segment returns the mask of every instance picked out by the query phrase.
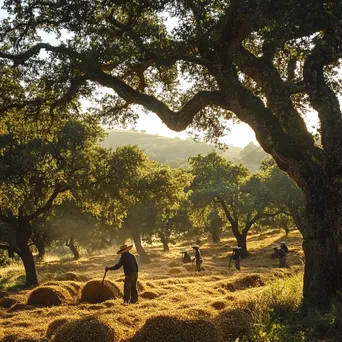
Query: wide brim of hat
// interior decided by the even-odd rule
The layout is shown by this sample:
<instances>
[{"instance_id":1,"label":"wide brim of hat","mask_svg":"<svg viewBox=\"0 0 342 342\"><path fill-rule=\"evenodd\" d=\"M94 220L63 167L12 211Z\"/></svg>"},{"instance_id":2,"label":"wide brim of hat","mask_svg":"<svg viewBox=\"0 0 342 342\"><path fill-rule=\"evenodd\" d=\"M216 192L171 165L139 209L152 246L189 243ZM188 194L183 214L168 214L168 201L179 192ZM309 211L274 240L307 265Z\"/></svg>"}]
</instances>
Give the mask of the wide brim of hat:
<instances>
[{"instance_id":1,"label":"wide brim of hat","mask_svg":"<svg viewBox=\"0 0 342 342\"><path fill-rule=\"evenodd\" d=\"M196 244L195 244L190 247L192 248L199 248L200 246Z\"/></svg>"},{"instance_id":2,"label":"wide brim of hat","mask_svg":"<svg viewBox=\"0 0 342 342\"><path fill-rule=\"evenodd\" d=\"M180 253L186 253L188 251L186 250L181 250Z\"/></svg>"},{"instance_id":3,"label":"wide brim of hat","mask_svg":"<svg viewBox=\"0 0 342 342\"><path fill-rule=\"evenodd\" d=\"M122 254L129 251L133 248L133 245L129 245L131 246L127 246L125 249L121 249L116 253L118 254Z\"/></svg>"},{"instance_id":4,"label":"wide brim of hat","mask_svg":"<svg viewBox=\"0 0 342 342\"><path fill-rule=\"evenodd\" d=\"M241 247L237 246L233 246L230 248L235 249L241 249Z\"/></svg>"},{"instance_id":5,"label":"wide brim of hat","mask_svg":"<svg viewBox=\"0 0 342 342\"><path fill-rule=\"evenodd\" d=\"M286 242L285 241L281 241L280 244L286 244Z\"/></svg>"}]
</instances>

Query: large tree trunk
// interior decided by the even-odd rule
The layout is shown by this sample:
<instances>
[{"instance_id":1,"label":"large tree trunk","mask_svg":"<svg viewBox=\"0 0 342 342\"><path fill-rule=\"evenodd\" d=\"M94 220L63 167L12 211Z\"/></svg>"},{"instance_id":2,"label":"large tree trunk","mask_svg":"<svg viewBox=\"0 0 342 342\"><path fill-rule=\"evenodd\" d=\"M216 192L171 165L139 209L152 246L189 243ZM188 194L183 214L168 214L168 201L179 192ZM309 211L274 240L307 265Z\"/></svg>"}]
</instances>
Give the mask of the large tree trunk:
<instances>
[{"instance_id":1,"label":"large tree trunk","mask_svg":"<svg viewBox=\"0 0 342 342\"><path fill-rule=\"evenodd\" d=\"M16 232L17 248L18 254L22 261L24 265L26 277L26 286L33 286L38 285L38 281L35 264L34 260L33 255L28 245L30 239L32 234L32 230L31 226L29 222L20 222L16 227Z\"/></svg>"},{"instance_id":2,"label":"large tree trunk","mask_svg":"<svg viewBox=\"0 0 342 342\"><path fill-rule=\"evenodd\" d=\"M341 228L342 219L341 217L342 207L341 203L330 194L323 197L321 192L325 189L319 189L319 197L313 196L308 199L306 221L303 232L303 247L305 255L304 290L303 288L304 302L305 306L313 307L311 306L327 307L330 305L330 301L342 287L342 267L339 249L339 235Z\"/></svg>"},{"instance_id":3,"label":"large tree trunk","mask_svg":"<svg viewBox=\"0 0 342 342\"><path fill-rule=\"evenodd\" d=\"M38 251L38 258L42 261L44 261L46 253L46 250L44 245L38 245L40 246L36 246Z\"/></svg>"},{"instance_id":4,"label":"large tree trunk","mask_svg":"<svg viewBox=\"0 0 342 342\"><path fill-rule=\"evenodd\" d=\"M40 238L35 237L33 241L35 247L37 248L38 252L38 258L43 261L45 259L46 251L45 247L45 243L43 239L38 239Z\"/></svg>"},{"instance_id":5,"label":"large tree trunk","mask_svg":"<svg viewBox=\"0 0 342 342\"><path fill-rule=\"evenodd\" d=\"M25 245L20 248L20 253L19 255L24 265L26 276L26 285L29 286L33 286L38 285L38 280L36 272L35 264L33 255L28 245Z\"/></svg>"},{"instance_id":6,"label":"large tree trunk","mask_svg":"<svg viewBox=\"0 0 342 342\"><path fill-rule=\"evenodd\" d=\"M13 247L9 247L8 250L8 256L10 259L14 259L15 257L15 248Z\"/></svg>"},{"instance_id":7,"label":"large tree trunk","mask_svg":"<svg viewBox=\"0 0 342 342\"><path fill-rule=\"evenodd\" d=\"M139 231L135 230L131 230L132 234L132 237L138 254L139 254L141 262L143 263L147 263L151 262L151 261L148 255L144 249L141 242L141 236Z\"/></svg>"},{"instance_id":8,"label":"large tree trunk","mask_svg":"<svg viewBox=\"0 0 342 342\"><path fill-rule=\"evenodd\" d=\"M163 245L163 251L165 252L169 252L169 248L167 236L166 238L165 234L161 233L159 234L160 238L160 239Z\"/></svg>"},{"instance_id":9,"label":"large tree trunk","mask_svg":"<svg viewBox=\"0 0 342 342\"><path fill-rule=\"evenodd\" d=\"M78 251L75 245L75 237L73 236L72 235L67 243L67 245L72 253L73 253L74 259L74 260L78 260L80 256Z\"/></svg>"},{"instance_id":10,"label":"large tree trunk","mask_svg":"<svg viewBox=\"0 0 342 342\"><path fill-rule=\"evenodd\" d=\"M287 237L289 233L289 229L288 225L289 219L287 218L285 218L281 220L282 227L285 231L286 237Z\"/></svg>"},{"instance_id":11,"label":"large tree trunk","mask_svg":"<svg viewBox=\"0 0 342 342\"><path fill-rule=\"evenodd\" d=\"M231 225L231 228L235 238L236 238L238 246L241 247L240 254L242 258L244 258L248 256L247 246L246 237L247 239L247 234L251 226L251 225L245 227L245 228L242 233L240 233L238 224L238 220L234 220L229 211L224 201L220 201L219 203L220 203L224 211L227 218Z\"/></svg>"},{"instance_id":12,"label":"large tree trunk","mask_svg":"<svg viewBox=\"0 0 342 342\"><path fill-rule=\"evenodd\" d=\"M247 242L247 233L245 233L244 232L236 235L234 234L237 240L238 246L241 247L240 254L242 259L243 258L248 257Z\"/></svg>"},{"instance_id":13,"label":"large tree trunk","mask_svg":"<svg viewBox=\"0 0 342 342\"><path fill-rule=\"evenodd\" d=\"M219 242L220 242L220 238L217 232L215 231L211 231L212 239L214 243Z\"/></svg>"}]
</instances>

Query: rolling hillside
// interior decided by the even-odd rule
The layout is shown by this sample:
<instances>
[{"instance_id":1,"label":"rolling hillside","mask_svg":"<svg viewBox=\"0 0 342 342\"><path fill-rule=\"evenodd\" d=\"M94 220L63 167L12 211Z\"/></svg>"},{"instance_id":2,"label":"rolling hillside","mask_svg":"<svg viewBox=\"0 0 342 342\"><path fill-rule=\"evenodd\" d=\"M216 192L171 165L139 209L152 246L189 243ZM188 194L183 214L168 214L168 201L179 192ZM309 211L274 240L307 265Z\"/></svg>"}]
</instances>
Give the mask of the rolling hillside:
<instances>
[{"instance_id":1,"label":"rolling hillside","mask_svg":"<svg viewBox=\"0 0 342 342\"><path fill-rule=\"evenodd\" d=\"M190 139L184 140L176 138L172 138L156 135L147 134L143 132L116 130L110 130L107 137L103 140L103 146L115 148L119 146L131 144L140 146L150 158L159 162L170 164L173 167L186 167L188 158L200 154L204 155L210 152L214 151L228 159L236 163L243 163L253 171L258 169L262 160L266 158L266 153L262 151L260 147L252 144L247 145L245 148L230 146L227 151L223 151L216 148L212 145L202 142L196 142ZM247 147L250 151L245 152ZM250 161L246 156L251 157Z\"/></svg>"}]
</instances>

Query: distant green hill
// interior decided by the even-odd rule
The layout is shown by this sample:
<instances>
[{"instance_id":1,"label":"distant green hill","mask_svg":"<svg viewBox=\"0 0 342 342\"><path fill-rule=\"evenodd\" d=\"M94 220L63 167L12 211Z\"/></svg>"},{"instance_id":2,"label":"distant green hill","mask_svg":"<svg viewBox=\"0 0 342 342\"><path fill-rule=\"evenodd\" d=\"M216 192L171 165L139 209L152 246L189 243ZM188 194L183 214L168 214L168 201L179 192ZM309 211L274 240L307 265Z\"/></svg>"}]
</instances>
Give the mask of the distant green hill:
<instances>
[{"instance_id":1,"label":"distant green hill","mask_svg":"<svg viewBox=\"0 0 342 342\"><path fill-rule=\"evenodd\" d=\"M236 163L244 163L252 170L257 169L259 166L258 160L253 160L253 165L248 165L248 161L242 160L240 153L244 148L231 146L225 151L220 150L209 144L202 142L196 142L190 139L186 140L175 138L170 138L162 136L149 134L142 132L118 130L111 130L107 131L108 135L104 140L102 144L105 147L115 148L119 146L131 144L132 145L137 145L145 151L146 155L152 159L162 163L167 163L171 165L171 167L187 167L188 163L187 161L189 157L201 154L205 155L210 152L214 151L226 158Z\"/></svg>"}]
</instances>

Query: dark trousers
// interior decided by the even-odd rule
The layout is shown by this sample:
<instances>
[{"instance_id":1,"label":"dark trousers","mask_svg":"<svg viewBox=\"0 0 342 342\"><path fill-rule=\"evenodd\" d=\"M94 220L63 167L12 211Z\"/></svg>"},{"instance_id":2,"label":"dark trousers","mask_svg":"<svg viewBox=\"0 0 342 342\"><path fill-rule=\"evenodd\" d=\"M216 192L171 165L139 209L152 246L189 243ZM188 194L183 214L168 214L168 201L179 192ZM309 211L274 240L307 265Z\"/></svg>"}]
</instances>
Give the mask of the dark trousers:
<instances>
[{"instance_id":1,"label":"dark trousers","mask_svg":"<svg viewBox=\"0 0 342 342\"><path fill-rule=\"evenodd\" d=\"M240 257L235 260L235 265L236 269L240 271Z\"/></svg>"},{"instance_id":2,"label":"dark trousers","mask_svg":"<svg viewBox=\"0 0 342 342\"><path fill-rule=\"evenodd\" d=\"M139 274L135 273L128 276L125 276L124 283L124 301L127 302L135 303L138 301L138 297L137 284L138 275Z\"/></svg>"},{"instance_id":3,"label":"dark trousers","mask_svg":"<svg viewBox=\"0 0 342 342\"><path fill-rule=\"evenodd\" d=\"M201 266L203 262L203 260L201 259L196 259L196 268L197 272L201 272L199 271L203 270L203 266L202 268Z\"/></svg>"},{"instance_id":4,"label":"dark trousers","mask_svg":"<svg viewBox=\"0 0 342 342\"><path fill-rule=\"evenodd\" d=\"M286 256L286 255L284 256L279 258L279 267L284 268L282 267L287 267Z\"/></svg>"}]
</instances>

